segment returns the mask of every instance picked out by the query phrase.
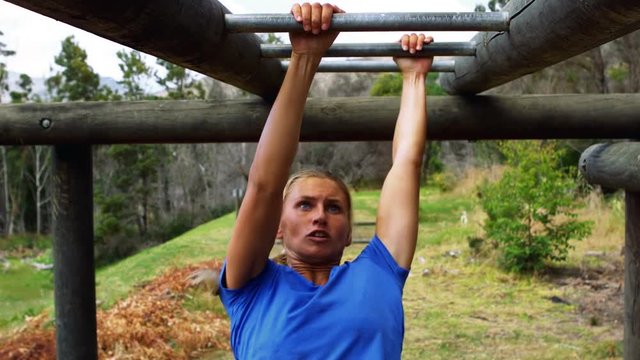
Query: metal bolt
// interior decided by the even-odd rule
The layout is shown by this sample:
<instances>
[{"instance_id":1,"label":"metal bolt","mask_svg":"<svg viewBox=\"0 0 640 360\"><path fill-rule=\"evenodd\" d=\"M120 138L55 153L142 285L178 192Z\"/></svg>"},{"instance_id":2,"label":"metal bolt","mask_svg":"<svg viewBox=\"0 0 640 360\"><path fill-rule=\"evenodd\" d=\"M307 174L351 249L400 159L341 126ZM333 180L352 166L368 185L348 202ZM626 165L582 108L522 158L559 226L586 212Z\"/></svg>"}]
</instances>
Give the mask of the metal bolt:
<instances>
[{"instance_id":1,"label":"metal bolt","mask_svg":"<svg viewBox=\"0 0 640 360\"><path fill-rule=\"evenodd\" d=\"M52 124L52 120L48 118L42 118L40 121L40 126L45 129L46 129L50 128Z\"/></svg>"}]
</instances>

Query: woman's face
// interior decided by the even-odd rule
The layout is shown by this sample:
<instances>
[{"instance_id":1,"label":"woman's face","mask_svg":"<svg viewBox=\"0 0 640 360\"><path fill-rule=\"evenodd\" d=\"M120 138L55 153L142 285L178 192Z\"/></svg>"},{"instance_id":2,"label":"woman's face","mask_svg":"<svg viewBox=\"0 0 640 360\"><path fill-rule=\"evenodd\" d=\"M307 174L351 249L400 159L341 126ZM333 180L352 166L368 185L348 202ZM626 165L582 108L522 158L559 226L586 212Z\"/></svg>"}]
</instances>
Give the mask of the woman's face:
<instances>
[{"instance_id":1,"label":"woman's face","mask_svg":"<svg viewBox=\"0 0 640 360\"><path fill-rule=\"evenodd\" d=\"M310 177L297 180L292 186L291 190L284 201L278 236L282 240L287 252L287 256L311 265L321 265L340 261L344 248L351 243L351 226L347 196L333 180L322 178Z\"/></svg>"}]
</instances>

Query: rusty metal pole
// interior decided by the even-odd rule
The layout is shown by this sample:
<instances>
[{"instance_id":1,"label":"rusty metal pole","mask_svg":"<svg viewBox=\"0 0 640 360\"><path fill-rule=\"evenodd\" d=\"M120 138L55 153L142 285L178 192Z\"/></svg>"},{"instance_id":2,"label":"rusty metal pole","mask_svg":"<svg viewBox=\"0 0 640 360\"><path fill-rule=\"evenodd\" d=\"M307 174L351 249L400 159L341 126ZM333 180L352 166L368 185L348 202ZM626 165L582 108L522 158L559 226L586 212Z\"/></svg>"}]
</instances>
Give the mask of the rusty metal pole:
<instances>
[{"instance_id":1,"label":"rusty metal pole","mask_svg":"<svg viewBox=\"0 0 640 360\"><path fill-rule=\"evenodd\" d=\"M97 339L94 253L93 248L92 154L90 145L56 145L54 149L54 235L53 243L55 316L56 320L56 347L57 359L72 360L97 359Z\"/></svg>"}]
</instances>

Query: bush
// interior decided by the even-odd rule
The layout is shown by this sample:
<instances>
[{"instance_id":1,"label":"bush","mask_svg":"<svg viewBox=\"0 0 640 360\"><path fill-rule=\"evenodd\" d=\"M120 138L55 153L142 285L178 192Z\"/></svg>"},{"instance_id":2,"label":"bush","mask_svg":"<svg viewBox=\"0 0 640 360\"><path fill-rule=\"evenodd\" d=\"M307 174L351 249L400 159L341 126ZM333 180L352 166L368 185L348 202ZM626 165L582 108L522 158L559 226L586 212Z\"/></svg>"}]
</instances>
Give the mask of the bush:
<instances>
[{"instance_id":1,"label":"bush","mask_svg":"<svg viewBox=\"0 0 640 360\"><path fill-rule=\"evenodd\" d=\"M12 252L25 253L24 256L31 256L35 253L52 248L52 240L51 236L40 235L29 233L25 233L23 234L17 234L6 237L0 238L0 251L12 253Z\"/></svg>"},{"instance_id":2,"label":"bush","mask_svg":"<svg viewBox=\"0 0 640 360\"><path fill-rule=\"evenodd\" d=\"M591 223L578 221L573 211L577 206L574 192L576 187L575 181L559 168L559 161L563 152L557 150L553 142L525 141L501 143L499 147L505 156L508 167L500 181L492 184L485 184L480 188L481 204L488 217L484 225L487 236L497 242L501 256L501 265L509 271L526 272L541 270L546 260L563 261L572 247L568 242L572 239L580 240L590 233Z\"/></svg>"},{"instance_id":3,"label":"bush","mask_svg":"<svg viewBox=\"0 0 640 360\"><path fill-rule=\"evenodd\" d=\"M446 192L450 191L454 189L456 184L456 177L450 172L439 172L429 176L433 185L440 189L441 191Z\"/></svg>"}]
</instances>

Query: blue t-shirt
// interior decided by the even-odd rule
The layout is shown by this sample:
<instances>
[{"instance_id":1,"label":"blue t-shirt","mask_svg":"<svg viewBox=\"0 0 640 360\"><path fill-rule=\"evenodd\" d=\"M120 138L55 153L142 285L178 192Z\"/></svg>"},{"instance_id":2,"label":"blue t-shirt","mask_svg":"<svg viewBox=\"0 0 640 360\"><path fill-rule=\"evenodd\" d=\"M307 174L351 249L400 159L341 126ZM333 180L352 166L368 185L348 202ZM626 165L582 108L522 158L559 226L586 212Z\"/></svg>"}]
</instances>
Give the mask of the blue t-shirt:
<instances>
[{"instance_id":1,"label":"blue t-shirt","mask_svg":"<svg viewBox=\"0 0 640 360\"><path fill-rule=\"evenodd\" d=\"M345 263L332 269L327 283L321 286L315 285L291 268L268 261L264 270L242 288L231 290L225 287L225 267L221 273L220 297L231 320L231 343L236 359L400 359L404 332L404 320L402 302L402 290L409 271L398 265L378 237L374 236L372 240L354 261Z\"/></svg>"}]
</instances>

